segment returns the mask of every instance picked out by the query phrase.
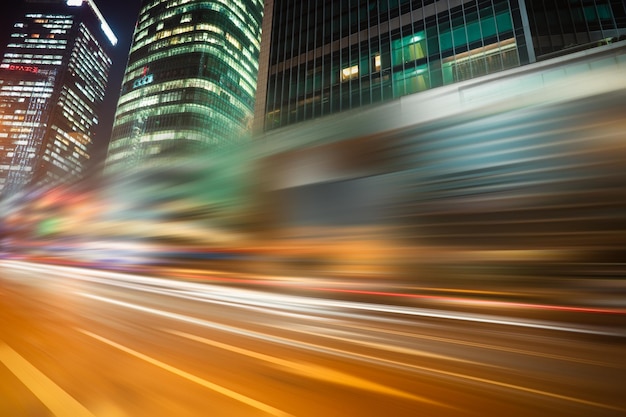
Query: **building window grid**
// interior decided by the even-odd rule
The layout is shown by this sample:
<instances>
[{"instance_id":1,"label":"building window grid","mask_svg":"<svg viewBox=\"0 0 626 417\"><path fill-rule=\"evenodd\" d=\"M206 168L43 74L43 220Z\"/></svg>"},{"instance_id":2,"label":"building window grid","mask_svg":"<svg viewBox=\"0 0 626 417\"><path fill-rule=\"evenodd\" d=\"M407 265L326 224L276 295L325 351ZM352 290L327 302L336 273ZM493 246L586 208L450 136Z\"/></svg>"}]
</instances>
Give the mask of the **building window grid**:
<instances>
[{"instance_id":1,"label":"building window grid","mask_svg":"<svg viewBox=\"0 0 626 417\"><path fill-rule=\"evenodd\" d=\"M289 87L287 91L287 99L288 101L287 116L290 120L292 116L292 102L291 95L294 94L292 89L294 84L296 87L295 91L297 91L297 84L294 83L294 72L297 71L297 67L294 71L294 66L290 66L289 71ZM291 51L290 54L293 58L294 53L293 51L295 47L296 34L299 32L295 30L292 30L290 34L290 47ZM295 18L296 8L294 7L292 11L293 15L291 21L296 22ZM295 27L291 28L295 29Z\"/></svg>"},{"instance_id":2,"label":"building window grid","mask_svg":"<svg viewBox=\"0 0 626 417\"><path fill-rule=\"evenodd\" d=\"M312 83L313 90L309 92L306 88L307 84L302 83L301 77L307 73L306 68L300 68L304 65L300 61L297 66L292 66L283 70L282 75L280 73L270 77L272 85L271 92L273 98L270 102L271 109L268 105L268 114L274 115L286 109L288 117L286 121L283 114L283 120L279 124L302 120L297 115L294 119L293 113L302 114L304 119L315 116L317 105L316 101L320 100L319 109L319 115L330 113L337 107L337 100L344 105L338 109L343 110L368 103L375 100L374 88L382 91L384 87L384 61L379 76L380 83L373 83L373 69L369 61L375 53L372 48L372 36L366 40L366 48L365 52L368 56L364 60L363 53L363 48L359 46L356 50L351 48L347 49L347 63L344 54L330 54L326 60L326 54L322 54L321 61L322 74L327 75L329 72L325 63L329 61L331 68L340 70L348 64L357 63L362 66L362 62L367 62L370 68L363 68L368 80L366 80L361 73L359 77L344 84L340 82L336 85L331 85L328 110L324 105L326 85L323 79L320 88L316 88L315 82ZM306 32L306 41L295 37L293 26L283 25L285 32L291 27L291 48L283 49L283 61L287 60L288 56L295 57L306 56L306 50L301 49L302 44L309 45L310 41L308 30L310 20L296 19L296 11L294 7L287 10L292 13L292 23L299 20L299 33ZM343 13L350 13L351 8L342 8L338 19L322 19L321 25L323 33L327 31L326 27L328 23L331 27L330 34L342 33L344 29L342 23L346 22L352 27L351 14L347 17ZM424 19L420 22L414 21L410 12L411 21L409 26L404 26L403 30L409 27L409 32L416 32L420 26L427 27ZM459 12L463 24L464 38L468 40L467 25L467 13L465 5ZM436 64L427 66L426 80L432 79L432 71L440 72ZM402 70L417 69L416 61L409 63L402 63ZM325 2L321 9L321 13L325 17L326 7L337 8L333 2ZM382 49L382 36L378 36L373 39L378 42L378 54ZM285 83L295 87L295 97L293 90L290 95L285 90ZM449 24L452 17L448 12L443 20ZM432 54L428 49L428 43L425 43L426 55L432 58ZM478 2L472 2L469 7L477 10ZM441 35L441 25L436 25L437 34ZM317 68L317 56L313 61L313 69ZM438 50L439 62L443 58L442 51ZM474 67L470 66L470 77L473 76ZM481 29L479 29L481 42L484 37ZM380 28L380 14L376 14L378 20L377 22ZM279 79L283 88L276 88ZM370 14L368 14L368 27L370 27ZM316 17L320 12L316 9L314 14ZM359 34L359 45L363 44ZM393 34L389 33L386 35L391 39ZM463 78L459 74L453 78ZM314 49L319 46L313 42ZM339 30L333 30L338 24ZM450 24L450 36L453 36ZM462 70L455 67L455 72ZM335 60L339 65L333 66ZM310 12L306 18L310 19ZM299 48L294 48L296 43ZM413 12L412 7L408 11ZM290 71L287 77L286 71ZM278 62L274 62L275 67Z\"/></svg>"},{"instance_id":3,"label":"building window grid","mask_svg":"<svg viewBox=\"0 0 626 417\"><path fill-rule=\"evenodd\" d=\"M301 66L304 65L300 62L300 58L305 52L301 50L302 42L302 35L306 29L302 27L303 25L303 13L306 7L299 7L300 14L298 18L299 26L297 41L296 47L297 51L298 62L296 68L295 74L296 80L296 90L295 95L296 99L301 96L306 97L306 91L305 86L301 85ZM297 101L294 110L294 117L297 121L299 119L298 112L301 106L297 106ZM303 0L301 0L303 5L305 6L308 4Z\"/></svg>"}]
</instances>

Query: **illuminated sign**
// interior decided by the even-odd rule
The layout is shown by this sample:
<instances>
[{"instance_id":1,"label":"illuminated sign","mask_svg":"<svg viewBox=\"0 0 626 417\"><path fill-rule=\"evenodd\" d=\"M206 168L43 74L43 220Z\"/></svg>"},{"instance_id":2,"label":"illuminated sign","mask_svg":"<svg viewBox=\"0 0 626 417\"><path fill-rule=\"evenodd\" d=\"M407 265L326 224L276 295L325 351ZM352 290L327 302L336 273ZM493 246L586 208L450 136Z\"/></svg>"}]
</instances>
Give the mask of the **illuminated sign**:
<instances>
[{"instance_id":1,"label":"illuminated sign","mask_svg":"<svg viewBox=\"0 0 626 417\"><path fill-rule=\"evenodd\" d=\"M83 0L67 0L67 6L81 6L83 2Z\"/></svg>"},{"instance_id":2,"label":"illuminated sign","mask_svg":"<svg viewBox=\"0 0 626 417\"><path fill-rule=\"evenodd\" d=\"M148 74L134 81L133 86L133 88L138 88L152 83L154 78L153 74Z\"/></svg>"},{"instance_id":3,"label":"illuminated sign","mask_svg":"<svg viewBox=\"0 0 626 417\"><path fill-rule=\"evenodd\" d=\"M20 65L11 64L8 68L9 70L18 71L22 71L34 73L38 73L39 69L39 68L35 66Z\"/></svg>"}]
</instances>

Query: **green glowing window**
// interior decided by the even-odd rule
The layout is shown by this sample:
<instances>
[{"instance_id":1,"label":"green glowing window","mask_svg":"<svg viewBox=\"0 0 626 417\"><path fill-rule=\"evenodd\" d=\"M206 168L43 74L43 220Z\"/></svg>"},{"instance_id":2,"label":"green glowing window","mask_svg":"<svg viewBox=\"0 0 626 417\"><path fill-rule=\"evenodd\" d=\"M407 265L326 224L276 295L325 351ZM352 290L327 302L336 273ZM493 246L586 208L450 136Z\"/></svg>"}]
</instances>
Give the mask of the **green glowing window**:
<instances>
[{"instance_id":1,"label":"green glowing window","mask_svg":"<svg viewBox=\"0 0 626 417\"><path fill-rule=\"evenodd\" d=\"M422 58L426 56L426 40L424 32L420 32L392 41L392 55L393 65L403 64L401 63L410 62Z\"/></svg>"}]
</instances>

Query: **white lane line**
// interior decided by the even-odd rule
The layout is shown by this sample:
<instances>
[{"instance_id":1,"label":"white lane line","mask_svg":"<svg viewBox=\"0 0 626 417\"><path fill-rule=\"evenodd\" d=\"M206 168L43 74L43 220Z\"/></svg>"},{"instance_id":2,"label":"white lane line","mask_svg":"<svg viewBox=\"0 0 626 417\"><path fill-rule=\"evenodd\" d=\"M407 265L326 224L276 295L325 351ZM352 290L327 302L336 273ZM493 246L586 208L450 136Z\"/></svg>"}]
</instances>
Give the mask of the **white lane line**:
<instances>
[{"instance_id":1,"label":"white lane line","mask_svg":"<svg viewBox=\"0 0 626 417\"><path fill-rule=\"evenodd\" d=\"M44 404L55 416L64 417L94 417L94 415L84 406L56 384L38 369L5 343L0 343L0 361Z\"/></svg>"},{"instance_id":2,"label":"white lane line","mask_svg":"<svg viewBox=\"0 0 626 417\"><path fill-rule=\"evenodd\" d=\"M115 342L86 330L76 329L84 334L151 364L204 387L266 413L278 417L291 417L291 415L283 411L239 393L194 375L141 353Z\"/></svg>"},{"instance_id":3,"label":"white lane line","mask_svg":"<svg viewBox=\"0 0 626 417\"><path fill-rule=\"evenodd\" d=\"M245 336L318 352L323 352L349 358L359 358L370 362L387 364L395 367L408 368L421 372L466 380L524 392L601 408L616 410L626 413L626 409L567 396L520 386L483 378L416 365L343 350L285 338L278 336L272 336L253 331L237 328L183 315L168 312L86 293L77 293L83 296L120 306L181 321Z\"/></svg>"}]
</instances>

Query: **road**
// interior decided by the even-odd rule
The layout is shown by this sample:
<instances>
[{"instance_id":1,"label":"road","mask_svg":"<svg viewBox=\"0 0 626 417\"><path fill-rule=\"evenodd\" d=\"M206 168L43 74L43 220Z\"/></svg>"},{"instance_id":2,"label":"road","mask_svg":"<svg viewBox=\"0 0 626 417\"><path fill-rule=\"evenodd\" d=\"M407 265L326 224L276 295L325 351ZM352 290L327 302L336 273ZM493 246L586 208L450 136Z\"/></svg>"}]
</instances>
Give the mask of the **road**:
<instances>
[{"instance_id":1,"label":"road","mask_svg":"<svg viewBox=\"0 0 626 417\"><path fill-rule=\"evenodd\" d=\"M440 305L421 305L419 299L401 306L304 291L273 291L186 280L179 280L14 261L0 261L0 416L121 417L201 416L222 417L283 416L311 417L496 416L626 416L626 368L623 317L610 317L611 326L597 326L598 319L553 321L547 312L509 315L495 307L465 312ZM576 312L577 316L608 313Z\"/></svg>"}]
</instances>

